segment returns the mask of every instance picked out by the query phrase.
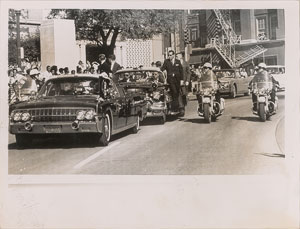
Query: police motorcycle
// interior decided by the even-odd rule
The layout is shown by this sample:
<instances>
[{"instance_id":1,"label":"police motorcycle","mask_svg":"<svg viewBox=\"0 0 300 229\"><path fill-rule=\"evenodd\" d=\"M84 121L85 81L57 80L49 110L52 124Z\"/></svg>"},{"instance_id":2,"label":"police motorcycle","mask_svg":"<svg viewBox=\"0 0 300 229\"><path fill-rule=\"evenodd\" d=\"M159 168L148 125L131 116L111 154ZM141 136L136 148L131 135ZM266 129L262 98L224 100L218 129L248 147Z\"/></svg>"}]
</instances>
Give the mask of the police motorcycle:
<instances>
[{"instance_id":1,"label":"police motorcycle","mask_svg":"<svg viewBox=\"0 0 300 229\"><path fill-rule=\"evenodd\" d=\"M253 113L253 114L258 115L261 121L264 122L267 120L269 120L271 116L275 114L278 108L278 98L276 95L274 103L271 99L271 93L273 88L273 84L272 81L262 81L260 82L253 82L252 85L251 89L252 93L256 96L257 100L253 103L253 108L257 108L256 109L252 109Z\"/></svg>"},{"instance_id":2,"label":"police motorcycle","mask_svg":"<svg viewBox=\"0 0 300 229\"><path fill-rule=\"evenodd\" d=\"M220 104L216 99L216 95L218 87L218 83L214 81L201 81L203 82L198 82L197 87L197 91L196 95L198 100L198 115L205 118L204 119L208 124L212 121L216 121L217 117L222 115L224 113L225 107L225 101L222 97L220 100Z\"/></svg>"}]
</instances>

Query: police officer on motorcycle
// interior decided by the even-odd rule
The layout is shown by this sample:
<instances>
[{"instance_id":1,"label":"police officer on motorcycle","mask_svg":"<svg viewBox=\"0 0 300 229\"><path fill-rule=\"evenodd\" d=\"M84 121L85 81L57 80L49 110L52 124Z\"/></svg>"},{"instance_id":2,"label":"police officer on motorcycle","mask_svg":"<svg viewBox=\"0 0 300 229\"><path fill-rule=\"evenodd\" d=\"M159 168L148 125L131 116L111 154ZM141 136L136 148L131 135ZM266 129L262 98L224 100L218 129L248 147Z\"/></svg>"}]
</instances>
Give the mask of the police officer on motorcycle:
<instances>
[{"instance_id":1,"label":"police officer on motorcycle","mask_svg":"<svg viewBox=\"0 0 300 229\"><path fill-rule=\"evenodd\" d=\"M257 72L254 77L250 82L249 85L249 89L251 89L251 87L252 83L259 82L263 79L262 78L266 79L267 80L271 80L273 85L272 88L271 94L270 94L272 103L275 103L276 95L276 87L280 86L279 85L279 82L275 80L273 76L266 71L267 67L265 63L261 63L258 65L258 69ZM252 94L253 109L255 112L257 108L258 107L254 105L257 103L257 97L254 92Z\"/></svg>"},{"instance_id":2,"label":"police officer on motorcycle","mask_svg":"<svg viewBox=\"0 0 300 229\"><path fill-rule=\"evenodd\" d=\"M212 65L210 63L206 62L203 66L203 71L199 80L200 82L207 81L212 81L217 82L218 86L216 94L215 94L217 102L221 103L220 102L221 96L220 97L219 86L219 82L215 74L212 70ZM201 99L202 98L198 97L198 102L200 103L199 99Z\"/></svg>"}]
</instances>

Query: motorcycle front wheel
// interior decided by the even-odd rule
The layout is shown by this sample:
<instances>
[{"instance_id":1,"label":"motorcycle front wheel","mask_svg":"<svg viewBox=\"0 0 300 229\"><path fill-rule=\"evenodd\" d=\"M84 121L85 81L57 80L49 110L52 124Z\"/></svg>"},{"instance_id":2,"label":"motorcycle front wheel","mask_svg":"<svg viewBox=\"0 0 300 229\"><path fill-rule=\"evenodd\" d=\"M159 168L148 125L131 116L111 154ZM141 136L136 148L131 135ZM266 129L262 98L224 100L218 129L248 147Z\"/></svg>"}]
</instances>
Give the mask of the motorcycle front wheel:
<instances>
[{"instance_id":1,"label":"motorcycle front wheel","mask_svg":"<svg viewBox=\"0 0 300 229\"><path fill-rule=\"evenodd\" d=\"M266 121L266 114L264 106L266 106L262 103L260 104L259 105L259 116L261 121L264 122Z\"/></svg>"},{"instance_id":2,"label":"motorcycle front wheel","mask_svg":"<svg viewBox=\"0 0 300 229\"><path fill-rule=\"evenodd\" d=\"M209 104L204 104L204 118L209 124L211 121L210 107Z\"/></svg>"}]
</instances>

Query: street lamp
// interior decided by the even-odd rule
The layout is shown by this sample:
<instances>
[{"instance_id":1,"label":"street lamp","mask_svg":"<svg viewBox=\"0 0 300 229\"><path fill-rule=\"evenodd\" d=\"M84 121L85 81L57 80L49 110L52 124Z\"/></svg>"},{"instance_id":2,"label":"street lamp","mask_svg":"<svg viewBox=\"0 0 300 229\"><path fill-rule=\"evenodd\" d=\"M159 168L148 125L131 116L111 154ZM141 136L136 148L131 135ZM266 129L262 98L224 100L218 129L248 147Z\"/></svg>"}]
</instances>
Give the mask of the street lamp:
<instances>
[{"instance_id":1,"label":"street lamp","mask_svg":"<svg viewBox=\"0 0 300 229\"><path fill-rule=\"evenodd\" d=\"M20 36L20 20L21 10L15 10L16 16L16 23L17 39L17 63L18 67L21 67L21 53Z\"/></svg>"}]
</instances>

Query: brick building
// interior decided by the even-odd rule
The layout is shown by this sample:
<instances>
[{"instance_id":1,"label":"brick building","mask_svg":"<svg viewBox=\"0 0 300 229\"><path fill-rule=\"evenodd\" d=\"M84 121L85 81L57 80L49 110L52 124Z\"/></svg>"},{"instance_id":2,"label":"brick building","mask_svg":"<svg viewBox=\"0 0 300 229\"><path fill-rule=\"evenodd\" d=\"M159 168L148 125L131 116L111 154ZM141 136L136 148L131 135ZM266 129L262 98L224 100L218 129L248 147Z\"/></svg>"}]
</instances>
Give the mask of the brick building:
<instances>
[{"instance_id":1,"label":"brick building","mask_svg":"<svg viewBox=\"0 0 300 229\"><path fill-rule=\"evenodd\" d=\"M223 68L244 67L247 69L252 68L260 62L264 61L268 65L285 65L285 26L284 9L237 9L235 10L192 10L187 18L187 24L189 31L189 35L192 48L192 52L190 60L190 64L201 65L208 61Z\"/></svg>"}]
</instances>

